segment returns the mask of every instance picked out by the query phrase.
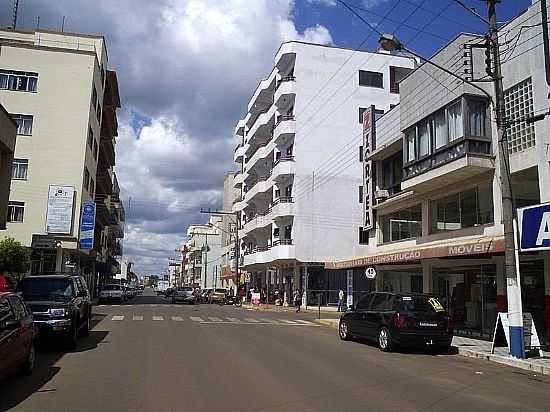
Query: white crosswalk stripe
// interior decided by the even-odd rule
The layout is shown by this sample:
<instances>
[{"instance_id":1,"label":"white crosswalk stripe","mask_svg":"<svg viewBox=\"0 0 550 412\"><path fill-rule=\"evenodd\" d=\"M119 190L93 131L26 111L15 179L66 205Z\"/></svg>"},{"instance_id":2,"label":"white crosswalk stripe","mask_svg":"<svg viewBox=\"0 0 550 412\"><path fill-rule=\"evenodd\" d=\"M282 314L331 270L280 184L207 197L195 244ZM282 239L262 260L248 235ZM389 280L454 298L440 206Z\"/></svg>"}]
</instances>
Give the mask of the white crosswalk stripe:
<instances>
[{"instance_id":1,"label":"white crosswalk stripe","mask_svg":"<svg viewBox=\"0 0 550 412\"><path fill-rule=\"evenodd\" d=\"M297 322L301 324L308 325L316 325L313 322L304 320L294 320Z\"/></svg>"},{"instance_id":2,"label":"white crosswalk stripe","mask_svg":"<svg viewBox=\"0 0 550 412\"><path fill-rule=\"evenodd\" d=\"M181 316L172 316L171 320L172 319L174 321L180 322L184 320L183 319Z\"/></svg>"},{"instance_id":3,"label":"white crosswalk stripe","mask_svg":"<svg viewBox=\"0 0 550 412\"><path fill-rule=\"evenodd\" d=\"M253 323L258 323L261 322L257 319L253 318L246 318L244 319L246 322Z\"/></svg>"},{"instance_id":4,"label":"white crosswalk stripe","mask_svg":"<svg viewBox=\"0 0 550 412\"><path fill-rule=\"evenodd\" d=\"M152 316L152 320L155 321L162 321L164 320L163 316Z\"/></svg>"},{"instance_id":5,"label":"white crosswalk stripe","mask_svg":"<svg viewBox=\"0 0 550 412\"><path fill-rule=\"evenodd\" d=\"M114 321L122 321L124 320L124 316L116 315L114 316L112 316L111 320Z\"/></svg>"},{"instance_id":6,"label":"white crosswalk stripe","mask_svg":"<svg viewBox=\"0 0 550 412\"><path fill-rule=\"evenodd\" d=\"M240 319L231 317L227 317L226 319L231 322L241 322L241 320Z\"/></svg>"},{"instance_id":7,"label":"white crosswalk stripe","mask_svg":"<svg viewBox=\"0 0 550 412\"><path fill-rule=\"evenodd\" d=\"M143 321L143 316L135 315L133 317L133 321Z\"/></svg>"},{"instance_id":8,"label":"white crosswalk stripe","mask_svg":"<svg viewBox=\"0 0 550 412\"><path fill-rule=\"evenodd\" d=\"M297 322L292 320L279 319L278 321L282 323L291 324L297 324Z\"/></svg>"},{"instance_id":9,"label":"white crosswalk stripe","mask_svg":"<svg viewBox=\"0 0 550 412\"><path fill-rule=\"evenodd\" d=\"M208 317L209 320L213 322L223 322L221 321L223 320L218 317Z\"/></svg>"},{"instance_id":10,"label":"white crosswalk stripe","mask_svg":"<svg viewBox=\"0 0 550 412\"><path fill-rule=\"evenodd\" d=\"M203 322L203 319L201 317L191 316L190 319L195 322Z\"/></svg>"},{"instance_id":11,"label":"white crosswalk stripe","mask_svg":"<svg viewBox=\"0 0 550 412\"><path fill-rule=\"evenodd\" d=\"M259 318L260 322L273 324L277 324L277 320L266 318Z\"/></svg>"}]
</instances>

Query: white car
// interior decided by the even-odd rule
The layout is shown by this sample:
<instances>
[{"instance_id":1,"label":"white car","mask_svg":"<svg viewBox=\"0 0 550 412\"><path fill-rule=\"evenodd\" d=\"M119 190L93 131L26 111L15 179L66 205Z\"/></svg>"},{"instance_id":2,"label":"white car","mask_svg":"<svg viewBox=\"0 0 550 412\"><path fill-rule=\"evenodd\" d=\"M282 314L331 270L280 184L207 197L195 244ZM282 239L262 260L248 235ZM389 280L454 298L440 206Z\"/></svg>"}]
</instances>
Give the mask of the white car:
<instances>
[{"instance_id":1,"label":"white car","mask_svg":"<svg viewBox=\"0 0 550 412\"><path fill-rule=\"evenodd\" d=\"M99 301L117 301L121 303L125 301L126 297L124 287L118 284L108 284L104 285L99 295Z\"/></svg>"}]
</instances>

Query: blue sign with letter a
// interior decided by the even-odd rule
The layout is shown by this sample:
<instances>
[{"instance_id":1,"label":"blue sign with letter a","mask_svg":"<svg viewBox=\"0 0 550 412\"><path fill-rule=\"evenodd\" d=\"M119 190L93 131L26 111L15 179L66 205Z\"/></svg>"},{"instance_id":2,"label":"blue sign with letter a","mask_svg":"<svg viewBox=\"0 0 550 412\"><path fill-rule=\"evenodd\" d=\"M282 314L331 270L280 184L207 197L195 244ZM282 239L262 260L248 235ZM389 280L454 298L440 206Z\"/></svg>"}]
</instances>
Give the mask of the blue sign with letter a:
<instances>
[{"instance_id":1,"label":"blue sign with letter a","mask_svg":"<svg viewBox=\"0 0 550 412\"><path fill-rule=\"evenodd\" d=\"M80 240L79 245L80 249L89 250L93 249L94 243L95 220L96 214L96 206L95 202L91 201L83 202L81 217L80 230Z\"/></svg>"},{"instance_id":2,"label":"blue sign with letter a","mask_svg":"<svg viewBox=\"0 0 550 412\"><path fill-rule=\"evenodd\" d=\"M520 242L520 249L523 251L529 251L550 250L550 203L518 209L518 213L520 233L521 237Z\"/></svg>"}]
</instances>

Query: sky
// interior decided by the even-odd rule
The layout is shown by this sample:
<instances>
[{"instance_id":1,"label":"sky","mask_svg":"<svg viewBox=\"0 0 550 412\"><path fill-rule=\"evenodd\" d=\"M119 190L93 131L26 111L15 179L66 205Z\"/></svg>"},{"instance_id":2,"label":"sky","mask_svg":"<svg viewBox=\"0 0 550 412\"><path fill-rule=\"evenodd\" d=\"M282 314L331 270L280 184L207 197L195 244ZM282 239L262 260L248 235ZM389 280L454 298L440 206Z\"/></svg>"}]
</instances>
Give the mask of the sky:
<instances>
[{"instance_id":1,"label":"sky","mask_svg":"<svg viewBox=\"0 0 550 412\"><path fill-rule=\"evenodd\" d=\"M206 222L207 217L199 212L201 208L221 208L224 174L237 168L233 161L233 151L238 141L233 132L238 120L244 117L248 101L260 81L270 73L274 63L274 56L282 41L297 40L368 50L377 50L377 35L360 19L336 0L20 0L18 29L34 29L39 18L41 28L59 31L65 15L65 31L104 35L107 43L110 69L117 71L122 104L119 114L119 134L116 145L117 163L116 170L126 210L124 255L132 261L137 274L166 272L169 258L177 256L175 250L185 244L187 225ZM483 33L486 25L452 0L344 0L350 7L377 30L393 33L407 46L428 57L460 32ZM497 9L499 22L504 22L527 8L532 0L504 0ZM11 24L12 0L4 0L0 5L0 25ZM466 4L485 14L484 1L464 0Z\"/></svg>"}]
</instances>

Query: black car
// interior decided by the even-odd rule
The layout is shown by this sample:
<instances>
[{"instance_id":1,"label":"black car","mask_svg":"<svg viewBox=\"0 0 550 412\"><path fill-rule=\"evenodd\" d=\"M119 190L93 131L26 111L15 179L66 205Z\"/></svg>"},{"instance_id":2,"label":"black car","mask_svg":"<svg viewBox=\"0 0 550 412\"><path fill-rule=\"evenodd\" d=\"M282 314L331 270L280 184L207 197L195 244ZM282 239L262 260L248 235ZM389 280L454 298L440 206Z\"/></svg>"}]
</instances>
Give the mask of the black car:
<instances>
[{"instance_id":1,"label":"black car","mask_svg":"<svg viewBox=\"0 0 550 412\"><path fill-rule=\"evenodd\" d=\"M379 292L372 292L362 297L353 308L351 308L342 315L339 322L339 335L342 340L349 340L355 337L376 340L382 351L390 351L398 347L427 347L447 352L450 348L453 334L450 318L445 310L436 297L425 294L402 294Z\"/></svg>"},{"instance_id":2,"label":"black car","mask_svg":"<svg viewBox=\"0 0 550 412\"><path fill-rule=\"evenodd\" d=\"M88 336L91 326L92 307L90 294L83 278L79 276L62 274L43 274L27 276L20 282L19 289L24 299L33 312L34 322L39 331L39 337L44 338L50 337L61 338L67 348L72 349L76 347L79 335Z\"/></svg>"}]
</instances>

